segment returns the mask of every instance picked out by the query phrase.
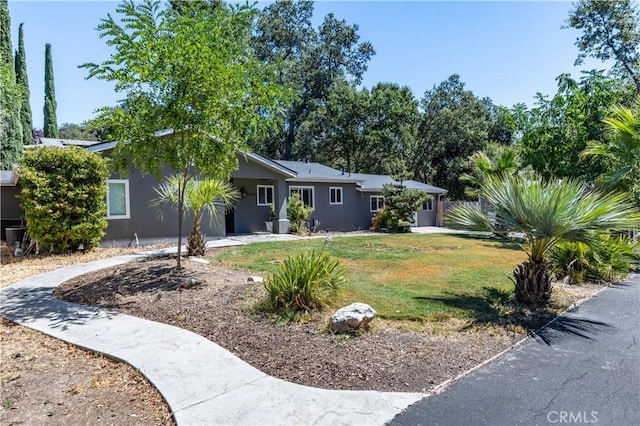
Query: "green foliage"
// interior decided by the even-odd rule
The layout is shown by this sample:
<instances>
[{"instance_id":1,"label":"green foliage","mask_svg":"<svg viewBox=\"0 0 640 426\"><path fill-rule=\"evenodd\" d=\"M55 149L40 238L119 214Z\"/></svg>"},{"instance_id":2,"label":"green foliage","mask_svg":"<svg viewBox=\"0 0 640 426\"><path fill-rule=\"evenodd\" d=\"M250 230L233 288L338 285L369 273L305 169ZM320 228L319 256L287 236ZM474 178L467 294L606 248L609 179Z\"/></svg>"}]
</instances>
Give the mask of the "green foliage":
<instances>
[{"instance_id":1,"label":"green foliage","mask_svg":"<svg viewBox=\"0 0 640 426\"><path fill-rule=\"evenodd\" d=\"M14 56L11 41L9 12L6 0L0 0L0 169L9 170L18 163L22 155L22 128L20 120L20 105L21 93L16 81L14 62Z\"/></svg>"},{"instance_id":2,"label":"green foliage","mask_svg":"<svg viewBox=\"0 0 640 426\"><path fill-rule=\"evenodd\" d=\"M339 262L325 253L317 253L313 251L309 253L304 253L288 257L277 269L274 273L267 277L264 286L267 291L271 306L277 311L310 311L319 310L332 302L339 288L345 281L343 269L339 267Z\"/></svg>"},{"instance_id":3,"label":"green foliage","mask_svg":"<svg viewBox=\"0 0 640 426\"><path fill-rule=\"evenodd\" d=\"M387 230L393 232L397 232L399 225L399 219L393 210L386 208L380 208L376 213L372 219L372 223L371 230L378 232L383 230Z\"/></svg>"},{"instance_id":4,"label":"green foliage","mask_svg":"<svg viewBox=\"0 0 640 426\"><path fill-rule=\"evenodd\" d=\"M20 196L21 204L25 212L28 234L37 240L41 246L49 249L55 253L66 253L77 250L81 244L86 250L96 247L103 236L106 225L106 187L105 182L108 176L107 160L97 154L78 148L43 148L27 151L22 166L19 170L22 188Z\"/></svg>"},{"instance_id":5,"label":"green foliage","mask_svg":"<svg viewBox=\"0 0 640 426\"><path fill-rule=\"evenodd\" d=\"M568 25L583 32L574 42L580 51L575 65L581 65L586 57L592 57L605 61L611 60L615 61L614 69L634 83L637 93L640 94L640 16L637 8L631 0L604 1L600 0L581 0L575 3L568 20Z\"/></svg>"},{"instance_id":6,"label":"green foliage","mask_svg":"<svg viewBox=\"0 0 640 426\"><path fill-rule=\"evenodd\" d=\"M640 208L640 97L638 97L632 109L620 105L612 107L611 114L603 120L610 132L611 139L604 143L592 141L582 153L582 157L604 157L610 166L610 171L602 175L596 182L605 190L613 189L628 192Z\"/></svg>"},{"instance_id":7,"label":"green foliage","mask_svg":"<svg viewBox=\"0 0 640 426\"><path fill-rule=\"evenodd\" d=\"M409 88L392 83L378 83L370 91L366 88L357 89L345 83L333 85L326 101L309 118L315 123L316 133L321 141L317 155L322 163L337 167L343 167L349 172L385 174L393 174L398 165L404 166L406 162L407 148L415 143L419 118L418 103Z\"/></svg>"},{"instance_id":8,"label":"green foliage","mask_svg":"<svg viewBox=\"0 0 640 426\"><path fill-rule=\"evenodd\" d=\"M123 171L131 163L145 172L160 175L162 168L169 166L184 177L185 184L195 169L204 176L226 181L237 166L237 152L248 151L247 138L262 136L280 118L279 110L288 93L277 83L274 67L257 60L250 44L256 10L248 5L238 7L217 1L214 7L205 7L195 2L180 2L177 8L163 8L157 0L135 2L126 0L116 8L120 23L110 15L97 27L101 35L113 49L112 56L101 64L83 64L91 77L115 82L115 90L126 95L126 101L118 107L104 108L96 121L100 128L107 129L111 139L119 141L114 151L117 163ZM181 241L183 198L178 203L178 236Z\"/></svg>"},{"instance_id":9,"label":"green foliage","mask_svg":"<svg viewBox=\"0 0 640 426\"><path fill-rule=\"evenodd\" d=\"M290 223L290 232L297 234L305 231L305 224L314 210L311 207L305 206L298 193L293 193L289 199L287 205L287 217Z\"/></svg>"},{"instance_id":10,"label":"green foliage","mask_svg":"<svg viewBox=\"0 0 640 426\"><path fill-rule=\"evenodd\" d=\"M465 194L471 197L478 198L483 181L489 176L499 176L513 173L517 170L518 164L516 158L516 151L514 148L490 142L483 151L479 151L470 156L469 160L472 165L472 172L462 174L459 179L468 184L465 188Z\"/></svg>"},{"instance_id":11,"label":"green foliage","mask_svg":"<svg viewBox=\"0 0 640 426\"><path fill-rule=\"evenodd\" d=\"M85 140L96 141L100 140L96 131L85 124L63 123L58 130L59 134L58 137L62 139L68 139Z\"/></svg>"},{"instance_id":12,"label":"green foliage","mask_svg":"<svg viewBox=\"0 0 640 426\"><path fill-rule=\"evenodd\" d=\"M625 99L627 95L621 86L620 81L610 78L599 72L594 71L584 75L579 81L573 80L569 74L563 74L558 77L558 93L551 98L538 94L535 107L527 111L520 110L516 113L522 135L518 142L519 156L523 166L528 166L546 179L570 177L577 178L587 181L592 181L606 170L606 164L602 159L594 158L581 161L580 154L590 141L606 141L608 136L603 120L609 113L611 107Z\"/></svg>"},{"instance_id":13,"label":"green foliage","mask_svg":"<svg viewBox=\"0 0 640 426\"><path fill-rule=\"evenodd\" d=\"M637 258L636 247L632 240L625 237L603 234L595 241L589 245L579 242L562 241L549 251L549 259L556 274L560 276L568 276L571 282L578 283L586 281L595 281L616 282L626 277L634 268L634 263Z\"/></svg>"},{"instance_id":14,"label":"green foliage","mask_svg":"<svg viewBox=\"0 0 640 426\"><path fill-rule=\"evenodd\" d=\"M314 157L314 147L318 129L322 130L310 117L319 105L324 104L334 87L343 81L354 87L361 82L369 60L375 53L371 43L359 40L358 26L336 18L332 13L325 16L317 30L312 25L313 1L277 1L265 7L258 16L253 44L258 57L265 63L276 65L278 70L277 82L290 88L295 98L283 105L285 121L270 135L254 138L252 145L256 151L269 157L289 160L295 158Z\"/></svg>"},{"instance_id":15,"label":"green foliage","mask_svg":"<svg viewBox=\"0 0 640 426\"><path fill-rule=\"evenodd\" d=\"M214 179L207 179L203 180L187 180L183 195L184 201L183 211L191 216L193 227L187 243L188 256L203 256L206 248L206 239L201 230L201 225L204 215L208 214L211 224L221 220L225 211L232 209L239 197L239 193L230 183ZM181 190L185 184L183 176L173 175L166 178L155 191L159 196L151 201L151 206L162 216L161 206L166 205L177 210L181 194Z\"/></svg>"},{"instance_id":16,"label":"green foliage","mask_svg":"<svg viewBox=\"0 0 640 426\"><path fill-rule=\"evenodd\" d=\"M18 49L15 55L15 62L16 82L21 92L21 102L20 115L23 134L22 142L25 145L33 143L33 134L32 113L30 105L30 95L27 72L26 65L26 56L24 44L23 23L19 24L19 42Z\"/></svg>"},{"instance_id":17,"label":"green foliage","mask_svg":"<svg viewBox=\"0 0 640 426\"><path fill-rule=\"evenodd\" d=\"M425 192L414 189L410 189L400 184L399 185L385 184L382 191L385 203L385 208L393 212L400 222L410 223L414 222L413 213L422 208L422 206L431 196Z\"/></svg>"},{"instance_id":18,"label":"green foliage","mask_svg":"<svg viewBox=\"0 0 640 426\"><path fill-rule=\"evenodd\" d=\"M496 232L501 231L523 233L526 242L522 246L530 259L515 270L516 286L516 296L525 303L545 303L550 295L550 272L547 266L547 253L561 240L581 242L592 245L596 231L619 230L632 230L640 226L640 214L636 208L627 201L627 197L623 194L611 192L604 194L593 190L585 184L572 179L560 182L543 180L540 176L525 177L516 175L515 176L491 177L485 180L480 195L490 203L495 214L495 219L491 220L477 207L460 206L451 210L445 217L445 224L450 227L482 231ZM530 297L540 295L542 299L530 299ZM538 286L542 286L546 289L541 292ZM500 226L500 230L496 229L496 224Z\"/></svg>"},{"instance_id":19,"label":"green foliage","mask_svg":"<svg viewBox=\"0 0 640 426\"><path fill-rule=\"evenodd\" d=\"M45 80L44 113L44 126L43 128L44 136L50 138L57 138L58 134L57 115L56 116L57 104L55 94L55 86L51 50L51 46L48 42L45 46Z\"/></svg>"},{"instance_id":20,"label":"green foliage","mask_svg":"<svg viewBox=\"0 0 640 426\"><path fill-rule=\"evenodd\" d=\"M421 102L423 112L416 144L408 156L411 160L409 168L414 174L414 179L446 188L453 199L464 198L464 186L459 180L460 174L470 171L466 160L471 154L484 148L488 141L490 127L492 123L487 102L477 98L470 90L465 90L465 86L458 75L452 75L445 81L426 92Z\"/></svg>"}]
</instances>

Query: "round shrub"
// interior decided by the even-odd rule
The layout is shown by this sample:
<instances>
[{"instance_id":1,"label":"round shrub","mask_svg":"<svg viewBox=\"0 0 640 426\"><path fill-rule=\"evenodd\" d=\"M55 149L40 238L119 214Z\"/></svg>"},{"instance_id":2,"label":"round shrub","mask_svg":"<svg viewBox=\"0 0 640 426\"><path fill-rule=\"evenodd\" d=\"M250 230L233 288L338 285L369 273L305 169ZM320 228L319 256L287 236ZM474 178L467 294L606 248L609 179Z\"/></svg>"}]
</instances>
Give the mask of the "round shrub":
<instances>
[{"instance_id":1,"label":"round shrub","mask_svg":"<svg viewBox=\"0 0 640 426\"><path fill-rule=\"evenodd\" d=\"M86 249L97 247L106 227L106 180L108 176L108 161L98 154L75 147L62 148L52 147L44 147L26 152L19 172L22 189L19 197L24 211L28 234L39 242L40 246L55 253L65 253L77 250L81 245Z\"/></svg>"}]
</instances>

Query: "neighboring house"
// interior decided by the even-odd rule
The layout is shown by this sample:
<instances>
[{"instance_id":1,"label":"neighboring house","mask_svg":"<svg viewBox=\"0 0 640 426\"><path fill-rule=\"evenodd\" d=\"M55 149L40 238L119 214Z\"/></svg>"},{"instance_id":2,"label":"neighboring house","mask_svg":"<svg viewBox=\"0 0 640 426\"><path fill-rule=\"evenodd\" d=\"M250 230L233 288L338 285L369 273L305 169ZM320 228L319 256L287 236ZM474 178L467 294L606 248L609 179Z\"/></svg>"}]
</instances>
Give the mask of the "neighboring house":
<instances>
[{"instance_id":1,"label":"neighboring house","mask_svg":"<svg viewBox=\"0 0 640 426\"><path fill-rule=\"evenodd\" d=\"M273 232L288 233L289 225L286 215L286 204L290 194L298 193L305 204L314 209L310 219L316 230L349 231L369 228L374 213L384 205L382 186L387 183L397 183L390 176L348 173L316 163L271 160L253 153L238 153L239 168L231 174L231 181L241 195L233 211L227 213L221 221L212 225L205 219L202 224L204 233L210 237L259 232L265 231L265 222L270 220L271 209L273 204L275 213ZM159 185L154 175L143 175L132 168L127 176L112 175L108 180L107 213L108 225L104 241L131 239L134 233L140 238L168 238L176 236L176 213L167 208L163 210L163 221L153 213L149 206L150 201L157 196L154 188ZM413 181L404 181L403 185L429 193L433 197L415 216L417 226L436 225L436 203L447 191L443 189ZM21 214L15 194L19 192L19 181L6 175L7 187L4 182L5 176L3 171L2 202L2 214L3 228L5 219L20 219ZM40 138L38 146L83 146L88 150L109 156L116 142L106 143ZM184 231L188 235L191 224L187 219ZM163 176L169 174L170 170L165 170Z\"/></svg>"}]
</instances>

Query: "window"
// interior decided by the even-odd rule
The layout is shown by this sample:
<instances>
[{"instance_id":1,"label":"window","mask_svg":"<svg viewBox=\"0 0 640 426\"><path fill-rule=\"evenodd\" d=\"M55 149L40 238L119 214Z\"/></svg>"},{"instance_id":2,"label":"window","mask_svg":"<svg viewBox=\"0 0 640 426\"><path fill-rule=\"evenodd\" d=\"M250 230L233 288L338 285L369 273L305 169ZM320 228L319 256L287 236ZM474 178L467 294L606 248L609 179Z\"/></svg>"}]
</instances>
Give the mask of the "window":
<instances>
[{"instance_id":1,"label":"window","mask_svg":"<svg viewBox=\"0 0 640 426\"><path fill-rule=\"evenodd\" d=\"M329 188L330 194L330 205L342 205L343 203L343 191L342 187L331 187Z\"/></svg>"},{"instance_id":2,"label":"window","mask_svg":"<svg viewBox=\"0 0 640 426\"><path fill-rule=\"evenodd\" d=\"M257 185L257 206L268 206L273 205L274 195L274 185Z\"/></svg>"},{"instance_id":3,"label":"window","mask_svg":"<svg viewBox=\"0 0 640 426\"><path fill-rule=\"evenodd\" d=\"M314 208L314 187L310 186L291 186L289 189L289 194L290 196L294 194L299 194L301 200L303 201L304 205L309 207Z\"/></svg>"},{"instance_id":4,"label":"window","mask_svg":"<svg viewBox=\"0 0 640 426\"><path fill-rule=\"evenodd\" d=\"M423 204L422 209L426 211L433 211L433 199L429 199Z\"/></svg>"},{"instance_id":5,"label":"window","mask_svg":"<svg viewBox=\"0 0 640 426\"><path fill-rule=\"evenodd\" d=\"M370 198L371 212L376 212L382 208L384 207L384 196L378 195L371 195Z\"/></svg>"},{"instance_id":6,"label":"window","mask_svg":"<svg viewBox=\"0 0 640 426\"><path fill-rule=\"evenodd\" d=\"M107 197L107 219L130 219L129 186L129 180L114 180L107 180L107 186L108 190Z\"/></svg>"}]
</instances>

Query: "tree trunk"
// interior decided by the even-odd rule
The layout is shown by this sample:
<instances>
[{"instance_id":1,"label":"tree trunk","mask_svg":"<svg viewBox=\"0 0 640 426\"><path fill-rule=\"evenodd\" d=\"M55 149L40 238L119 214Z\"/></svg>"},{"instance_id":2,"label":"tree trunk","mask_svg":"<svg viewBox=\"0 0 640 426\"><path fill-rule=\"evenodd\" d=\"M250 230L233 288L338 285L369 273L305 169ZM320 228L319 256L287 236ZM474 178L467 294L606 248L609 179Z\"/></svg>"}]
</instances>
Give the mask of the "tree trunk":
<instances>
[{"instance_id":1,"label":"tree trunk","mask_svg":"<svg viewBox=\"0 0 640 426\"><path fill-rule=\"evenodd\" d=\"M201 230L200 222L199 218L194 218L194 224L191 233L188 238L187 248L188 250L188 256L204 256L206 248L206 239L204 235Z\"/></svg>"},{"instance_id":2,"label":"tree trunk","mask_svg":"<svg viewBox=\"0 0 640 426\"><path fill-rule=\"evenodd\" d=\"M540 262L536 262L526 261L515 269L513 273L515 278L514 282L516 299L521 302L527 304L531 304L539 306L545 305L550 299L552 289L551 282L550 266L546 260Z\"/></svg>"}]
</instances>

